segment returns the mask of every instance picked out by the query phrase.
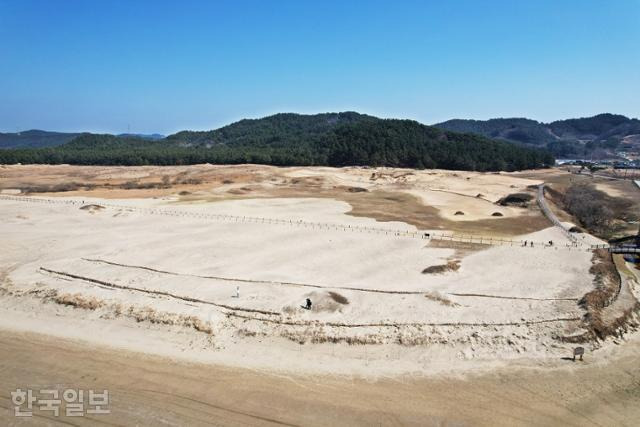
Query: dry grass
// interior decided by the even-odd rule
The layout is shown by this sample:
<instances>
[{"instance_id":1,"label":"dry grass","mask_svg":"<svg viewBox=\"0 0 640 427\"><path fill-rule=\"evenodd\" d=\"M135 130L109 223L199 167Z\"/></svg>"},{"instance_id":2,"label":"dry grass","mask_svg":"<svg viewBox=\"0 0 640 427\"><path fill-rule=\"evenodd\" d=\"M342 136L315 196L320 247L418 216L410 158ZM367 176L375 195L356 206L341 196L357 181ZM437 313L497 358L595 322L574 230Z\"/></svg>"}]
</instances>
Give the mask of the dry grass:
<instances>
[{"instance_id":1,"label":"dry grass","mask_svg":"<svg viewBox=\"0 0 640 427\"><path fill-rule=\"evenodd\" d=\"M332 335L326 334L322 329L317 329L313 330L297 331L286 330L280 333L281 337L288 339L302 345L308 343L316 344L329 343L335 344L342 343L350 345L365 345L382 344L384 341L381 336L374 334L368 334L360 336L355 336L351 335L343 336Z\"/></svg>"},{"instance_id":2,"label":"dry grass","mask_svg":"<svg viewBox=\"0 0 640 427\"><path fill-rule=\"evenodd\" d=\"M438 302L443 305L451 307L456 307L460 305L456 303L445 297L441 294L440 293L435 291L430 291L432 292L427 292L424 294L425 298Z\"/></svg>"},{"instance_id":3,"label":"dry grass","mask_svg":"<svg viewBox=\"0 0 640 427\"><path fill-rule=\"evenodd\" d=\"M209 323L202 320L197 316L158 311L149 306L139 307L131 305L127 307L123 307L121 303L116 303L108 305L104 302L94 297L83 295L79 293L73 294L66 293L61 295L54 289L41 288L32 290L28 293L40 298L45 301L49 300L61 305L88 310L96 310L100 308L105 308L111 313L116 316L123 316L131 318L139 322L147 322L172 326L178 326L192 328L197 331L212 335L213 331Z\"/></svg>"},{"instance_id":4,"label":"dry grass","mask_svg":"<svg viewBox=\"0 0 640 427\"><path fill-rule=\"evenodd\" d=\"M64 183L45 185L46 184L36 185L18 186L22 193L30 194L35 193L51 193L64 192L77 191L83 189L87 191L93 190L96 185L88 183L68 182L64 182Z\"/></svg>"},{"instance_id":5,"label":"dry grass","mask_svg":"<svg viewBox=\"0 0 640 427\"><path fill-rule=\"evenodd\" d=\"M478 243L464 242L449 241L441 240L434 239L429 241L427 247L434 248L445 248L454 250L452 257L455 257L461 259L471 254L487 249L487 245L482 245Z\"/></svg>"},{"instance_id":6,"label":"dry grass","mask_svg":"<svg viewBox=\"0 0 640 427\"><path fill-rule=\"evenodd\" d=\"M605 321L604 310L614 302L618 295L621 284L621 279L611 254L603 249L594 251L590 271L594 276L593 282L596 288L583 296L579 303L587 312L584 319L587 332L581 335L563 338L568 342L583 342L593 339L604 339L609 336L617 336L618 332L634 326L634 316L640 309L640 304L636 301L633 306L623 311L614 320Z\"/></svg>"},{"instance_id":7,"label":"dry grass","mask_svg":"<svg viewBox=\"0 0 640 427\"><path fill-rule=\"evenodd\" d=\"M201 332L212 334L213 331L209 324L203 321L199 318L195 316L178 314L161 311L159 311L147 306L139 308L132 306L131 305L126 313L127 316L132 318L139 322L147 321L156 324L160 324L172 326L178 326L189 327Z\"/></svg>"},{"instance_id":8,"label":"dry grass","mask_svg":"<svg viewBox=\"0 0 640 427\"><path fill-rule=\"evenodd\" d=\"M611 211L608 217L610 224L602 229L591 227L590 231L596 235L607 240L613 238L634 234L637 230L637 225L633 222L638 220L640 209L640 199L637 195L639 191L631 181L611 181L577 175L572 175L545 187L545 193L558 209L553 210L557 214L561 212L560 219L577 223L579 219L559 208L566 209L565 202L567 191L573 186L581 186L580 195L584 192L588 193L589 200L595 201L598 206L605 206ZM616 191L617 197L596 189L598 184L614 187Z\"/></svg>"},{"instance_id":9,"label":"dry grass","mask_svg":"<svg viewBox=\"0 0 640 427\"><path fill-rule=\"evenodd\" d=\"M64 294L56 295L51 299L58 304L89 310L95 310L104 306L104 302L101 301L94 297L83 296L83 295L79 293L73 294L66 293Z\"/></svg>"},{"instance_id":10,"label":"dry grass","mask_svg":"<svg viewBox=\"0 0 640 427\"><path fill-rule=\"evenodd\" d=\"M584 295L579 303L588 310L599 310L609 305L616 296L620 286L620 278L610 253L602 248L593 252L592 265L589 272L594 275L594 283L597 288Z\"/></svg>"}]
</instances>

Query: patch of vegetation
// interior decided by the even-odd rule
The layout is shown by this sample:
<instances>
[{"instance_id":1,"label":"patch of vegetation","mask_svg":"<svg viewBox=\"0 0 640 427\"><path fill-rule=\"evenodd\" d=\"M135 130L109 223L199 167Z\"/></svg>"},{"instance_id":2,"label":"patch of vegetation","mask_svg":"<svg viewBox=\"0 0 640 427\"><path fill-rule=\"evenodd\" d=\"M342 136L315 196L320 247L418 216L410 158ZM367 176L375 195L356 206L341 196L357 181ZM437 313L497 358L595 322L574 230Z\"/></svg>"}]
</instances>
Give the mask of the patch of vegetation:
<instances>
[{"instance_id":1,"label":"patch of vegetation","mask_svg":"<svg viewBox=\"0 0 640 427\"><path fill-rule=\"evenodd\" d=\"M460 305L456 303L445 297L438 292L434 291L430 291L432 292L426 292L424 296L428 299L438 302L443 305L451 307L456 307Z\"/></svg>"},{"instance_id":2,"label":"patch of vegetation","mask_svg":"<svg viewBox=\"0 0 640 427\"><path fill-rule=\"evenodd\" d=\"M349 304L349 300L345 297L342 295L332 291L329 291L329 295L333 300L334 301L340 304L346 305Z\"/></svg>"},{"instance_id":3,"label":"patch of vegetation","mask_svg":"<svg viewBox=\"0 0 640 427\"><path fill-rule=\"evenodd\" d=\"M347 191L353 193L368 192L369 190L365 189L367 188L357 187L349 187L348 186Z\"/></svg>"},{"instance_id":4,"label":"patch of vegetation","mask_svg":"<svg viewBox=\"0 0 640 427\"><path fill-rule=\"evenodd\" d=\"M587 312L584 320L588 330L586 334L564 339L570 342L584 342L590 339L604 339L609 336L615 336L620 329L624 329L628 327L634 313L640 309L640 304L636 301L635 306L623 311L617 318L605 323L603 310L611 304L618 295L621 284L621 279L611 255L607 250L601 249L594 251L590 273L594 275L595 289L585 294L579 303Z\"/></svg>"},{"instance_id":5,"label":"patch of vegetation","mask_svg":"<svg viewBox=\"0 0 640 427\"><path fill-rule=\"evenodd\" d=\"M440 274L445 273L449 271L455 271L459 270L460 266L460 260L454 260L442 265L434 265L426 268L421 272L424 274Z\"/></svg>"},{"instance_id":6,"label":"patch of vegetation","mask_svg":"<svg viewBox=\"0 0 640 427\"><path fill-rule=\"evenodd\" d=\"M613 236L617 230L615 220L626 221L624 222L637 221L639 213L634 211L633 207L634 203L630 200L623 198L613 197L597 189L589 182L582 181L571 184L566 190L563 200L564 208L578 220L581 226L594 233L605 238L609 238Z\"/></svg>"},{"instance_id":7,"label":"patch of vegetation","mask_svg":"<svg viewBox=\"0 0 640 427\"><path fill-rule=\"evenodd\" d=\"M531 200L533 200L533 196L528 193L514 193L506 196L497 201L499 205L506 206L515 206L526 207Z\"/></svg>"},{"instance_id":8,"label":"patch of vegetation","mask_svg":"<svg viewBox=\"0 0 640 427\"><path fill-rule=\"evenodd\" d=\"M73 294L66 293L64 294L53 296L53 300L57 303L61 305L65 305L83 309L91 310L95 310L105 305L104 303L96 298L95 297L85 296L79 293Z\"/></svg>"},{"instance_id":9,"label":"patch of vegetation","mask_svg":"<svg viewBox=\"0 0 640 427\"><path fill-rule=\"evenodd\" d=\"M96 186L93 184L86 184L74 182L67 182L69 183L64 183L48 185L34 185L19 187L22 193L48 193L63 192L76 191L81 189L88 190L93 190Z\"/></svg>"},{"instance_id":10,"label":"patch of vegetation","mask_svg":"<svg viewBox=\"0 0 640 427\"><path fill-rule=\"evenodd\" d=\"M163 189L170 188L170 183L164 181L160 182L141 182L134 180L128 181L120 185L120 188L127 190L134 189Z\"/></svg>"}]
</instances>

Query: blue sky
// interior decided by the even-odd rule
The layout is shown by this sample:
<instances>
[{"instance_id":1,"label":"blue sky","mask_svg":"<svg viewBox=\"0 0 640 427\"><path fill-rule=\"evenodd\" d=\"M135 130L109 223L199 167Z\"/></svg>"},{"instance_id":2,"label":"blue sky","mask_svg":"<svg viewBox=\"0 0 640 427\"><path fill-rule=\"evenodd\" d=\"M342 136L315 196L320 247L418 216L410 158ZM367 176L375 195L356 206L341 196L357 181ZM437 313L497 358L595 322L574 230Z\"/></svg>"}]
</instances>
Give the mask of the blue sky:
<instances>
[{"instance_id":1,"label":"blue sky","mask_svg":"<svg viewBox=\"0 0 640 427\"><path fill-rule=\"evenodd\" d=\"M183 129L212 129L245 117L260 117L277 112L308 113L353 110L383 117L411 118L429 124L452 118L528 117L543 121L611 112L640 117L640 0L478 1L344 1L278 0L246 1L160 1L0 0L0 132L35 128L68 131L168 133Z\"/></svg>"}]
</instances>

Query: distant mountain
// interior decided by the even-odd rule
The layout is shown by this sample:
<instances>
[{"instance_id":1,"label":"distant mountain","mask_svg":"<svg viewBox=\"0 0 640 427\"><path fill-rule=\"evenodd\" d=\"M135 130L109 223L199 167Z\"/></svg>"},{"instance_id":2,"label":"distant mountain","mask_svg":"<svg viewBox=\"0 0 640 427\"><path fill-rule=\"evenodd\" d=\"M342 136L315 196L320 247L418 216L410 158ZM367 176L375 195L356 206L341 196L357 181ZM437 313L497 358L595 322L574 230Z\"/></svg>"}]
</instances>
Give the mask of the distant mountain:
<instances>
[{"instance_id":1,"label":"distant mountain","mask_svg":"<svg viewBox=\"0 0 640 427\"><path fill-rule=\"evenodd\" d=\"M118 134L117 136L125 138L133 138L149 140L155 140L164 139L165 137L164 135L158 134L157 133L151 134L141 134L125 133L121 133L123 134Z\"/></svg>"},{"instance_id":2,"label":"distant mountain","mask_svg":"<svg viewBox=\"0 0 640 427\"><path fill-rule=\"evenodd\" d=\"M81 134L79 133L67 133L53 132L38 130L29 130L24 132L12 133L0 133L0 148L27 148L50 147L60 145L70 141Z\"/></svg>"},{"instance_id":3,"label":"distant mountain","mask_svg":"<svg viewBox=\"0 0 640 427\"><path fill-rule=\"evenodd\" d=\"M616 149L620 148L627 137L634 135L640 135L640 120L613 114L600 114L593 117L555 121L547 124L524 118L502 118L486 120L467 120L453 119L433 126L452 131L474 133L488 137L531 146L545 147L558 157L595 155L597 157L615 156Z\"/></svg>"},{"instance_id":4,"label":"distant mountain","mask_svg":"<svg viewBox=\"0 0 640 427\"><path fill-rule=\"evenodd\" d=\"M556 139L544 124L531 119L521 118L499 118L482 121L483 120L475 120L455 119L433 125L436 127L452 131L479 134L491 138L503 139L508 141L536 145L543 145Z\"/></svg>"},{"instance_id":5,"label":"distant mountain","mask_svg":"<svg viewBox=\"0 0 640 427\"><path fill-rule=\"evenodd\" d=\"M355 124L372 123L382 121L382 119L367 115L354 112L342 112L340 113L327 113L308 115L289 113L281 113L259 119L244 119L218 129L207 131L184 131L168 136L166 140L188 145L197 145L210 147L217 145L275 145L292 142L305 142L300 139L314 139L324 136L329 132L341 126Z\"/></svg>"},{"instance_id":6,"label":"distant mountain","mask_svg":"<svg viewBox=\"0 0 640 427\"><path fill-rule=\"evenodd\" d=\"M32 148L51 147L64 144L83 134L84 133L70 133L54 132L39 130L28 130L28 131L13 133L0 133L0 149L21 148ZM155 134L124 134L117 135L124 138L129 138L149 140L159 140L165 138L165 135Z\"/></svg>"},{"instance_id":7,"label":"distant mountain","mask_svg":"<svg viewBox=\"0 0 640 427\"><path fill-rule=\"evenodd\" d=\"M544 167L554 164L554 158L547 151L519 146L508 142L492 140L482 136L446 131L409 120L383 119L353 112L306 115L288 113L274 115L260 119L246 119L212 131L183 131L159 140L153 140L106 135L82 134L66 144L57 147L27 150L0 150L0 163L58 163L116 165L167 165L209 163L256 163L276 165L379 166L418 168L435 168L484 171L515 170Z\"/></svg>"}]
</instances>

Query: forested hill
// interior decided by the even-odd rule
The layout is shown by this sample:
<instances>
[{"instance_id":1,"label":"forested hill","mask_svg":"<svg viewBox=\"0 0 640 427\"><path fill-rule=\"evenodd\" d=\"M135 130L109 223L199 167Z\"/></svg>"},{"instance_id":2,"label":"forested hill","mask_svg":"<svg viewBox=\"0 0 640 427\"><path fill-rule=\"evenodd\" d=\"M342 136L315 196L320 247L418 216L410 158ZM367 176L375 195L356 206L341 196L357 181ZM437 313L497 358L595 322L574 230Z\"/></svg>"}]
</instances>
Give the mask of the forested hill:
<instances>
[{"instance_id":1,"label":"forested hill","mask_svg":"<svg viewBox=\"0 0 640 427\"><path fill-rule=\"evenodd\" d=\"M344 112L340 113L328 113L309 115L290 113L281 113L259 119L244 119L218 129L209 131L183 131L167 137L168 140L182 143L211 146L216 144L235 145L267 145L287 143L306 144L309 138L315 140L325 138L332 130L343 125L379 122L383 120L375 117L354 112Z\"/></svg>"},{"instance_id":2,"label":"forested hill","mask_svg":"<svg viewBox=\"0 0 640 427\"><path fill-rule=\"evenodd\" d=\"M56 146L68 142L79 135L79 133L65 133L36 130L28 130L28 131L12 133L0 133L0 149L11 148L32 148Z\"/></svg>"},{"instance_id":3,"label":"forested hill","mask_svg":"<svg viewBox=\"0 0 640 427\"><path fill-rule=\"evenodd\" d=\"M640 120L613 114L600 114L592 117L554 121L547 124L524 118L502 118L486 120L464 120L456 119L433 125L441 129L453 131L474 133L491 138L504 140L520 144L548 148L555 156L590 156L599 154L605 157L614 153L624 142L625 138L634 135L640 135Z\"/></svg>"},{"instance_id":4,"label":"forested hill","mask_svg":"<svg viewBox=\"0 0 640 427\"><path fill-rule=\"evenodd\" d=\"M545 167L553 164L554 158L546 151L518 146L507 142L491 140L482 136L445 131L410 120L382 119L351 112L310 115L279 114L256 120L243 120L213 131L201 132L184 131L157 141L102 135L83 134L68 143L58 147L24 150L0 150L0 163L49 163L138 165L147 164L167 165L205 163L256 163L278 165L319 165L336 166L359 165L419 168L436 168L487 171L516 170Z\"/></svg>"}]
</instances>

